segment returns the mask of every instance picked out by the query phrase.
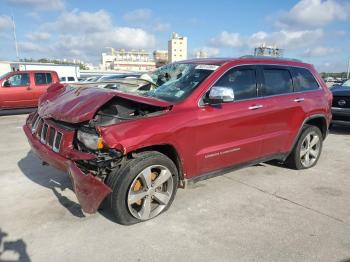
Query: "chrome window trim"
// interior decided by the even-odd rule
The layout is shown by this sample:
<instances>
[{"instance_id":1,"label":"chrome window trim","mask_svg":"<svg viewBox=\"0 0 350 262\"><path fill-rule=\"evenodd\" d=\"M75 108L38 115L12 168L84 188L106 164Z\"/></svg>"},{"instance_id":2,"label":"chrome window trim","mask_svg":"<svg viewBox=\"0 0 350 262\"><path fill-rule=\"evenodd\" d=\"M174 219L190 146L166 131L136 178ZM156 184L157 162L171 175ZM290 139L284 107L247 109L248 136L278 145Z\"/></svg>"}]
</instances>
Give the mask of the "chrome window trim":
<instances>
[{"instance_id":1,"label":"chrome window trim","mask_svg":"<svg viewBox=\"0 0 350 262\"><path fill-rule=\"evenodd\" d=\"M240 100L236 100L232 102L226 102L222 104L233 103L254 100L264 98L268 98L282 96L293 94L298 94L305 93L314 92L322 90L322 85L321 87L320 83L313 73L307 68L303 66L295 66L279 64L269 64L271 63L265 64L250 63L246 64L238 64L224 71L215 81L212 85L210 85L199 99L197 104L200 109L209 105L203 104L200 103L203 102L204 95L216 84L221 77L229 71L235 68L243 66L274 66L291 67L300 68L308 70L317 82L319 88L318 89L303 91L296 92L292 92L274 95L266 96L258 96L254 98L244 99ZM293 76L291 73L292 78L293 80ZM294 89L294 84L293 86L293 91Z\"/></svg>"}]
</instances>

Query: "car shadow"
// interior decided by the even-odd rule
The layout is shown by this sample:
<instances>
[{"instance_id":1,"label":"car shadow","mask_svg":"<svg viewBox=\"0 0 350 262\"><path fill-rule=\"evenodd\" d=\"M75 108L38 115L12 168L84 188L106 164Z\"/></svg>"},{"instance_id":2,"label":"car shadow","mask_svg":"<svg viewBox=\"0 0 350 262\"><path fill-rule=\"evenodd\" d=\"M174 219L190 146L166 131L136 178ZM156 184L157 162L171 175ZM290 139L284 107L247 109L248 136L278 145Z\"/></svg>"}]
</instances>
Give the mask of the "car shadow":
<instances>
[{"instance_id":1,"label":"car shadow","mask_svg":"<svg viewBox=\"0 0 350 262\"><path fill-rule=\"evenodd\" d=\"M71 200L61 193L66 190L72 190L73 192L71 181L68 175L49 166L43 166L41 160L35 156L33 152L29 151L25 157L18 162L18 166L26 177L37 184L47 188L51 190L58 200L60 204L64 207L73 215L80 218L84 218L85 216L79 204Z\"/></svg>"},{"instance_id":2,"label":"car shadow","mask_svg":"<svg viewBox=\"0 0 350 262\"><path fill-rule=\"evenodd\" d=\"M22 262L29 262L31 261L27 252L27 246L23 239L19 239L12 241L8 241L4 240L8 235L8 233L4 232L0 227L0 261L8 261L17 262L15 261ZM12 258L13 254L19 255L18 256L18 260L4 260L4 258L8 253Z\"/></svg>"},{"instance_id":3,"label":"car shadow","mask_svg":"<svg viewBox=\"0 0 350 262\"><path fill-rule=\"evenodd\" d=\"M335 135L350 135L350 126L340 125L333 124L329 131L330 134Z\"/></svg>"}]
</instances>

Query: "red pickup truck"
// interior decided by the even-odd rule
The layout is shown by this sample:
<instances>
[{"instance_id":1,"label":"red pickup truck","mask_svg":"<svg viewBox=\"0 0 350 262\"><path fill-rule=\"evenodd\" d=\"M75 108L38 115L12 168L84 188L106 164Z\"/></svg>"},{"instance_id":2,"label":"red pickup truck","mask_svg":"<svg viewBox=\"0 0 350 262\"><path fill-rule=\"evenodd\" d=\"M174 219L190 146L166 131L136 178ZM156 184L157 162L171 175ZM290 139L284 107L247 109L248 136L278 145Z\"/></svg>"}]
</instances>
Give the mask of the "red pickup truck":
<instances>
[{"instance_id":1,"label":"red pickup truck","mask_svg":"<svg viewBox=\"0 0 350 262\"><path fill-rule=\"evenodd\" d=\"M46 92L47 88L53 83L59 83L59 77L55 71L42 71L34 70L32 71L18 71L10 72L0 77L0 109L7 109L30 108L37 107L38 100L41 95Z\"/></svg>"}]
</instances>

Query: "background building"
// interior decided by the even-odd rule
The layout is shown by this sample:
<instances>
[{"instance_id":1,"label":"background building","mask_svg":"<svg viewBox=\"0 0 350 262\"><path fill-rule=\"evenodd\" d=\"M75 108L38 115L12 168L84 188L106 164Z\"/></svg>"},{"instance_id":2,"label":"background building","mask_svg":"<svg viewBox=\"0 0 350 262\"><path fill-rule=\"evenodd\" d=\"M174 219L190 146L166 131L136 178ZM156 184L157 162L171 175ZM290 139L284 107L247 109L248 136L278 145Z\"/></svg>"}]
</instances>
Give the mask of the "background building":
<instances>
[{"instance_id":1,"label":"background building","mask_svg":"<svg viewBox=\"0 0 350 262\"><path fill-rule=\"evenodd\" d=\"M283 49L278 48L276 45L266 45L264 42L263 44L255 48L254 53L255 56L264 56L281 57L283 54Z\"/></svg>"},{"instance_id":2,"label":"background building","mask_svg":"<svg viewBox=\"0 0 350 262\"><path fill-rule=\"evenodd\" d=\"M159 67L164 65L168 63L168 51L166 50L155 50L153 53L154 60L156 64L156 67Z\"/></svg>"},{"instance_id":3,"label":"background building","mask_svg":"<svg viewBox=\"0 0 350 262\"><path fill-rule=\"evenodd\" d=\"M187 37L180 36L180 35L174 32L173 31L171 38L168 42L168 61L171 63L177 61L186 60L187 58Z\"/></svg>"},{"instance_id":4,"label":"background building","mask_svg":"<svg viewBox=\"0 0 350 262\"><path fill-rule=\"evenodd\" d=\"M102 53L102 70L114 70L119 71L117 70L132 71L145 71L154 70L156 67L156 63L151 57L150 53L143 50L134 50L128 51L124 49L114 50L116 49L112 48L110 53Z\"/></svg>"}]
</instances>

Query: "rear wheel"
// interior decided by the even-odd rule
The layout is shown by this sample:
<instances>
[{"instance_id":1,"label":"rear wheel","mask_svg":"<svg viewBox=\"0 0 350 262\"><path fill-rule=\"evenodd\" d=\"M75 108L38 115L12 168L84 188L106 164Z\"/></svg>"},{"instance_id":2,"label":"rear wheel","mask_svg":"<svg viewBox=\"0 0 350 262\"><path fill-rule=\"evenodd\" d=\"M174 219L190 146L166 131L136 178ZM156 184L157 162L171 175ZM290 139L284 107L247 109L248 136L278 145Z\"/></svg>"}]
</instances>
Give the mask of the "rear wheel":
<instances>
[{"instance_id":1,"label":"rear wheel","mask_svg":"<svg viewBox=\"0 0 350 262\"><path fill-rule=\"evenodd\" d=\"M315 166L321 154L322 148L322 134L319 128L314 126L306 125L305 126L293 150L285 162L288 167L299 170L300 169L306 169Z\"/></svg>"},{"instance_id":2,"label":"rear wheel","mask_svg":"<svg viewBox=\"0 0 350 262\"><path fill-rule=\"evenodd\" d=\"M166 155L154 151L144 152L138 154L132 159L116 174L110 174L113 176L107 182L114 192L110 193L108 204L116 218L118 223L125 224L132 224L154 218L169 208L176 194L178 183L178 173L175 165Z\"/></svg>"}]
</instances>

